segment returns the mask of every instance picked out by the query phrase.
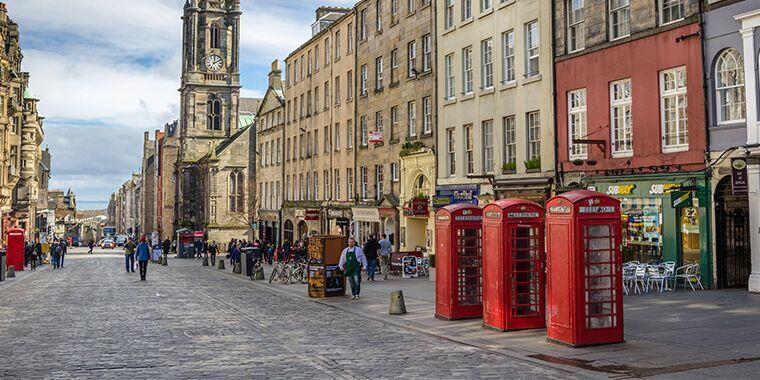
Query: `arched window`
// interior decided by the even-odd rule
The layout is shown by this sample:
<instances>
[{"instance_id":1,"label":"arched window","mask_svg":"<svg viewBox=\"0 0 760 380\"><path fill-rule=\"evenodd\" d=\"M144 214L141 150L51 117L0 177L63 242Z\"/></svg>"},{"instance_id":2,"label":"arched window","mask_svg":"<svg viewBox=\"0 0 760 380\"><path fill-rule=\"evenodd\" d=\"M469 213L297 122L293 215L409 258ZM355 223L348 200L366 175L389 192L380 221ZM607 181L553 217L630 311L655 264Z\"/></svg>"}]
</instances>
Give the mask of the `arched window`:
<instances>
[{"instance_id":1,"label":"arched window","mask_svg":"<svg viewBox=\"0 0 760 380\"><path fill-rule=\"evenodd\" d=\"M229 211L232 213L244 213L244 174L238 171L234 171L230 173L229 182Z\"/></svg>"},{"instance_id":2,"label":"arched window","mask_svg":"<svg viewBox=\"0 0 760 380\"><path fill-rule=\"evenodd\" d=\"M212 130L221 130L221 117L222 109L221 100L213 96L207 103L207 129Z\"/></svg>"},{"instance_id":3,"label":"arched window","mask_svg":"<svg viewBox=\"0 0 760 380\"><path fill-rule=\"evenodd\" d=\"M735 49L727 49L717 58L715 69L716 93L716 107L718 123L723 123L742 122L745 118L745 97L743 63L740 55Z\"/></svg>"},{"instance_id":4,"label":"arched window","mask_svg":"<svg viewBox=\"0 0 760 380\"><path fill-rule=\"evenodd\" d=\"M414 181L413 196L416 197L422 195L427 196L429 191L429 182L424 175L420 174Z\"/></svg>"},{"instance_id":5,"label":"arched window","mask_svg":"<svg viewBox=\"0 0 760 380\"><path fill-rule=\"evenodd\" d=\"M293 237L294 230L294 226L292 221L290 220L286 220L284 224L284 239L292 243L294 240L294 235Z\"/></svg>"},{"instance_id":6,"label":"arched window","mask_svg":"<svg viewBox=\"0 0 760 380\"><path fill-rule=\"evenodd\" d=\"M212 25L209 30L209 35L210 47L213 48L220 48L221 44L221 31L218 25Z\"/></svg>"}]
</instances>

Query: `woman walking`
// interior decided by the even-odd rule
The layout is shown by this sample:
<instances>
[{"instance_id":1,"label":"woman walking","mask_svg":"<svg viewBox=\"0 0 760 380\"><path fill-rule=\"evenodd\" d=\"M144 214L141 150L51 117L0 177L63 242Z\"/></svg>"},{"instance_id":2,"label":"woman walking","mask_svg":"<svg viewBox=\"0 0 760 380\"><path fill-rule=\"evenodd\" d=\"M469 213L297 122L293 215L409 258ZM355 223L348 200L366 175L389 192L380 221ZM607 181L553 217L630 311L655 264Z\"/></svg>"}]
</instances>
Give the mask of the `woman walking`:
<instances>
[{"instance_id":1,"label":"woman walking","mask_svg":"<svg viewBox=\"0 0 760 380\"><path fill-rule=\"evenodd\" d=\"M141 281L146 281L146 278L148 262L151 258L150 247L146 241L147 240L145 236L142 236L139 243L137 247L137 253L139 264L139 269Z\"/></svg>"}]
</instances>

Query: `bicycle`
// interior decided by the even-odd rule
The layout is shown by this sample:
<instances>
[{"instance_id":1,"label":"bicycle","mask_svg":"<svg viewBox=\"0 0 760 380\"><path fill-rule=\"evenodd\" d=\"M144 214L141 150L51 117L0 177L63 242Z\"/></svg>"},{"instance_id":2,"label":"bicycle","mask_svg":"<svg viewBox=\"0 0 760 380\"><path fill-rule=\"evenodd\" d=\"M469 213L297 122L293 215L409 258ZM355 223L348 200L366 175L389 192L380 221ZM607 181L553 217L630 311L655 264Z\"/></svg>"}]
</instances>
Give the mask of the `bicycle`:
<instances>
[{"instance_id":1,"label":"bicycle","mask_svg":"<svg viewBox=\"0 0 760 380\"><path fill-rule=\"evenodd\" d=\"M301 261L295 261L290 264L291 271L290 280L291 283L302 283L300 284L306 283L307 275L307 266L305 262Z\"/></svg>"},{"instance_id":2,"label":"bicycle","mask_svg":"<svg viewBox=\"0 0 760 380\"><path fill-rule=\"evenodd\" d=\"M269 283L276 281L274 280L279 280L282 284L286 284L290 281L291 271L291 267L283 262L278 262L278 264L274 267L269 279Z\"/></svg>"}]
</instances>

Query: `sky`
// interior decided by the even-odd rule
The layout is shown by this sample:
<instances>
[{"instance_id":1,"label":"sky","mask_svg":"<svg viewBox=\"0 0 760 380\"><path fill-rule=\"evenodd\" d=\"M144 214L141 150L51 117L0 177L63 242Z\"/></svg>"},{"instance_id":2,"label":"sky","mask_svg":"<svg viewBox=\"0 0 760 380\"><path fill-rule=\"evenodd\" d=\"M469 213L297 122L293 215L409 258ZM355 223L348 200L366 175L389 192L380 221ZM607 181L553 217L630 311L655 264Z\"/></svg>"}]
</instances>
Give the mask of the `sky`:
<instances>
[{"instance_id":1,"label":"sky","mask_svg":"<svg viewBox=\"0 0 760 380\"><path fill-rule=\"evenodd\" d=\"M45 143L52 153L52 174L50 188L71 189L75 192L80 209L106 209L109 198L135 171L139 171L144 131L153 131L178 118L182 29L181 19L184 0L0 0L6 2L10 17L20 25L23 56L22 70L30 73L30 89L39 100L40 115L44 117ZM243 97L261 97L267 88L267 74L273 59L282 59L308 39L316 8L322 5L351 6L355 0L242 0L243 12L241 23L241 76Z\"/></svg>"}]
</instances>

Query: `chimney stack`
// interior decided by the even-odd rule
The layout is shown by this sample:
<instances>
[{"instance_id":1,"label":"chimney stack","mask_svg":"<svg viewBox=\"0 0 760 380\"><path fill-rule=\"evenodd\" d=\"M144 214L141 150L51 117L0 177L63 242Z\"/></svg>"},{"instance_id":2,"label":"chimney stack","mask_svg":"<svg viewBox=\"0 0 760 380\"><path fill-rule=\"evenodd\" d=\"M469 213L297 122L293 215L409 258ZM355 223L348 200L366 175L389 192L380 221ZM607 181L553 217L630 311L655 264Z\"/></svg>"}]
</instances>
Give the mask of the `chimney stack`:
<instances>
[{"instance_id":1,"label":"chimney stack","mask_svg":"<svg viewBox=\"0 0 760 380\"><path fill-rule=\"evenodd\" d=\"M268 76L269 82L269 86L274 88L275 87L281 87L281 72L279 60L275 59L271 65L271 70Z\"/></svg>"}]
</instances>

